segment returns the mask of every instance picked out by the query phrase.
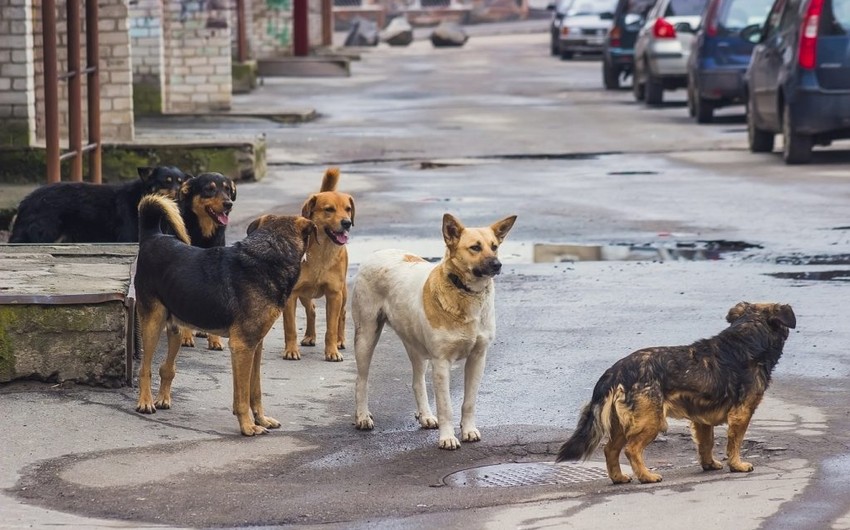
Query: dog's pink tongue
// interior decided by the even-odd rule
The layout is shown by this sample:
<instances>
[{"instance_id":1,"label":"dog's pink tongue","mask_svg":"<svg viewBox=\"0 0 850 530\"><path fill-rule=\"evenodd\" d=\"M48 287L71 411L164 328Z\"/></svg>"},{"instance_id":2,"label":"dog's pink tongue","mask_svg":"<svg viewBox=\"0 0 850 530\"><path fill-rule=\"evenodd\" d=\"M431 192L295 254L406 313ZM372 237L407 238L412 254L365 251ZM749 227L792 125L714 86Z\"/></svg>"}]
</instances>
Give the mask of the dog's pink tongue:
<instances>
[{"instance_id":1,"label":"dog's pink tongue","mask_svg":"<svg viewBox=\"0 0 850 530\"><path fill-rule=\"evenodd\" d=\"M349 236L347 232L342 232L338 233L334 233L335 238L337 242L341 245L343 245L347 243L349 238Z\"/></svg>"},{"instance_id":2,"label":"dog's pink tongue","mask_svg":"<svg viewBox=\"0 0 850 530\"><path fill-rule=\"evenodd\" d=\"M225 213L217 213L216 215L215 213L216 220L222 225L227 225L229 221L228 215Z\"/></svg>"}]
</instances>

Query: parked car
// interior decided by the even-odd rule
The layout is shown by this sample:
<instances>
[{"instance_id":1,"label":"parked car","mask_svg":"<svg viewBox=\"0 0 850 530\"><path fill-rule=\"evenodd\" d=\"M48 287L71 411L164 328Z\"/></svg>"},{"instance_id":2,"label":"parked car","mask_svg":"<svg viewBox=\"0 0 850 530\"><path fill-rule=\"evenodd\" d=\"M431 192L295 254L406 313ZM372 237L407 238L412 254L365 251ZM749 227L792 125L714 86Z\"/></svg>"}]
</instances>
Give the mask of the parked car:
<instances>
[{"instance_id":1,"label":"parked car","mask_svg":"<svg viewBox=\"0 0 850 530\"><path fill-rule=\"evenodd\" d=\"M635 55L633 89L636 101L644 100L649 105L657 105L663 103L663 91L687 87L687 64L695 29L698 27L701 15L708 0L658 0L647 16L646 20L639 32L635 45Z\"/></svg>"},{"instance_id":2,"label":"parked car","mask_svg":"<svg viewBox=\"0 0 850 530\"><path fill-rule=\"evenodd\" d=\"M603 47L604 41L612 22L617 0L573 0L568 7L565 15L560 21L559 44L559 52L562 59L570 59L575 54L601 54Z\"/></svg>"},{"instance_id":3,"label":"parked car","mask_svg":"<svg viewBox=\"0 0 850 530\"><path fill-rule=\"evenodd\" d=\"M688 107L690 115L699 123L709 123L713 120L714 110L720 107L743 103L746 97L743 78L755 44L744 37L743 29L762 26L774 0L709 0L693 42L688 64Z\"/></svg>"},{"instance_id":4,"label":"parked car","mask_svg":"<svg viewBox=\"0 0 850 530\"><path fill-rule=\"evenodd\" d=\"M615 9L612 24L604 41L603 50L602 74L605 88L611 90L619 89L621 79L631 76L634 59L634 44L639 30L647 14L657 0L619 0Z\"/></svg>"},{"instance_id":5,"label":"parked car","mask_svg":"<svg viewBox=\"0 0 850 530\"><path fill-rule=\"evenodd\" d=\"M560 55L559 41L561 28L561 21L566 14L569 6L574 0L558 0L555 2L547 4L547 9L552 12L552 17L550 23L550 53L554 56Z\"/></svg>"},{"instance_id":6,"label":"parked car","mask_svg":"<svg viewBox=\"0 0 850 530\"><path fill-rule=\"evenodd\" d=\"M752 31L752 37L759 43L755 46L745 78L747 89L747 118L749 147L752 152L769 152L773 150L775 134L783 134L783 158L787 164L807 163L811 158L813 145L828 145L835 139L850 138L850 0L775 0L764 27Z\"/></svg>"}]
</instances>

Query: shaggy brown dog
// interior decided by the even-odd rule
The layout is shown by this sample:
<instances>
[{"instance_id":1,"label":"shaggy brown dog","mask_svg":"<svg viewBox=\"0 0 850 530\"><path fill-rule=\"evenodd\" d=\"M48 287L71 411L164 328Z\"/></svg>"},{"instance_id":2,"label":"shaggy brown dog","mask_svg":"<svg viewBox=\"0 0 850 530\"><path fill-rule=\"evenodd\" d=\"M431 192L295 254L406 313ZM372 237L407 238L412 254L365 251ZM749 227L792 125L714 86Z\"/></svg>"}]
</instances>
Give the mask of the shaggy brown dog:
<instances>
[{"instance_id":1,"label":"shaggy brown dog","mask_svg":"<svg viewBox=\"0 0 850 530\"><path fill-rule=\"evenodd\" d=\"M180 326L186 326L229 337L233 375L233 413L237 416L242 434L249 436L265 433L267 429L280 427L279 421L265 415L260 384L260 368L263 339L277 319L298 278L301 262L310 239L316 236L315 224L302 217L268 216L262 227L232 246L203 249L191 245L176 203L156 195L142 199L139 209L140 242L134 283L142 336L143 358L139 372L139 397L136 410L145 414L172 407L171 386L176 370L175 360L180 348ZM167 331L168 345L167 358L160 368L161 385L155 401L151 391L151 363L164 325ZM160 226L167 226L178 237L162 234Z\"/></svg>"},{"instance_id":2,"label":"shaggy brown dog","mask_svg":"<svg viewBox=\"0 0 850 530\"><path fill-rule=\"evenodd\" d=\"M701 466L706 471L722 469L722 464L713 457L714 426L728 423L727 457L731 472L751 472L753 465L740 459L740 446L750 421L771 380L771 373L780 358L790 328L796 328L796 318L791 306L771 303L752 304L741 302L729 310L727 317L730 326L714 337L698 341L688 346L647 348L637 351L617 362L603 374L595 386L591 402L583 409L575 432L561 448L556 461L587 459L604 436L610 438L604 449L609 478L616 484L629 482L631 478L620 470L619 455L623 448L637 478L642 483L660 482L662 477L649 471L644 463L643 452L646 446L667 429L666 417L690 420L692 433L697 446Z\"/></svg>"}]
</instances>

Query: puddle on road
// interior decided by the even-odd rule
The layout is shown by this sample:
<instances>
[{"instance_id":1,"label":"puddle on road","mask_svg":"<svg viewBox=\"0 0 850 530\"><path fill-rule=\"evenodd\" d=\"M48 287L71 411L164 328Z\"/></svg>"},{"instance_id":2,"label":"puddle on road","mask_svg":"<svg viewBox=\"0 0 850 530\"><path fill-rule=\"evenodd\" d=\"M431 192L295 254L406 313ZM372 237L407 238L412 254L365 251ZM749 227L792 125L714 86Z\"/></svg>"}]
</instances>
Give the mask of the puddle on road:
<instances>
[{"instance_id":1,"label":"puddle on road","mask_svg":"<svg viewBox=\"0 0 850 530\"><path fill-rule=\"evenodd\" d=\"M833 255L792 255L779 257L775 260L777 264L800 265L850 265L850 254L837 254Z\"/></svg>"},{"instance_id":2,"label":"puddle on road","mask_svg":"<svg viewBox=\"0 0 850 530\"><path fill-rule=\"evenodd\" d=\"M534 244L533 261L538 263L589 261L696 261L719 260L727 253L763 248L759 245L744 242L722 240L718 241L669 242L664 243L597 245L541 244Z\"/></svg>"},{"instance_id":3,"label":"puddle on road","mask_svg":"<svg viewBox=\"0 0 850 530\"><path fill-rule=\"evenodd\" d=\"M790 272L770 273L769 276L781 279L786 279L808 281L850 281L850 270L836 270L832 271L797 272Z\"/></svg>"}]
</instances>

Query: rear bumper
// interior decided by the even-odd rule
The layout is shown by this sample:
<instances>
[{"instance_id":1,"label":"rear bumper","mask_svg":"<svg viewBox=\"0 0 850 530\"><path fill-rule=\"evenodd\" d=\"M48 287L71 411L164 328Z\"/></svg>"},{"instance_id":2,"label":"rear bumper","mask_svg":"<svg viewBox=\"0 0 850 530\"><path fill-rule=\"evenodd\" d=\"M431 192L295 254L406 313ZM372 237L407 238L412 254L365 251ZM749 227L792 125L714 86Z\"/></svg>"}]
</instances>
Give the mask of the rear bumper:
<instances>
[{"instance_id":1,"label":"rear bumper","mask_svg":"<svg viewBox=\"0 0 850 530\"><path fill-rule=\"evenodd\" d=\"M609 47L604 50L607 60L609 64L621 70L627 71L631 71L634 61L634 50L630 48L617 48Z\"/></svg>"},{"instance_id":2,"label":"rear bumper","mask_svg":"<svg viewBox=\"0 0 850 530\"><path fill-rule=\"evenodd\" d=\"M602 54L604 47L604 42L597 38L586 39L584 38L570 38L566 39L562 38L559 41L559 45L561 52L566 51L576 53L589 53Z\"/></svg>"},{"instance_id":3,"label":"rear bumper","mask_svg":"<svg viewBox=\"0 0 850 530\"><path fill-rule=\"evenodd\" d=\"M743 75L744 76L745 69L730 69L726 70L707 70L698 72L698 78L699 94L702 98L713 101L743 102L745 98Z\"/></svg>"},{"instance_id":4,"label":"rear bumper","mask_svg":"<svg viewBox=\"0 0 850 530\"><path fill-rule=\"evenodd\" d=\"M827 136L831 138L845 138L850 137L850 91L844 90L840 91L800 90L795 93L793 100L789 100L795 132L802 134Z\"/></svg>"}]
</instances>

